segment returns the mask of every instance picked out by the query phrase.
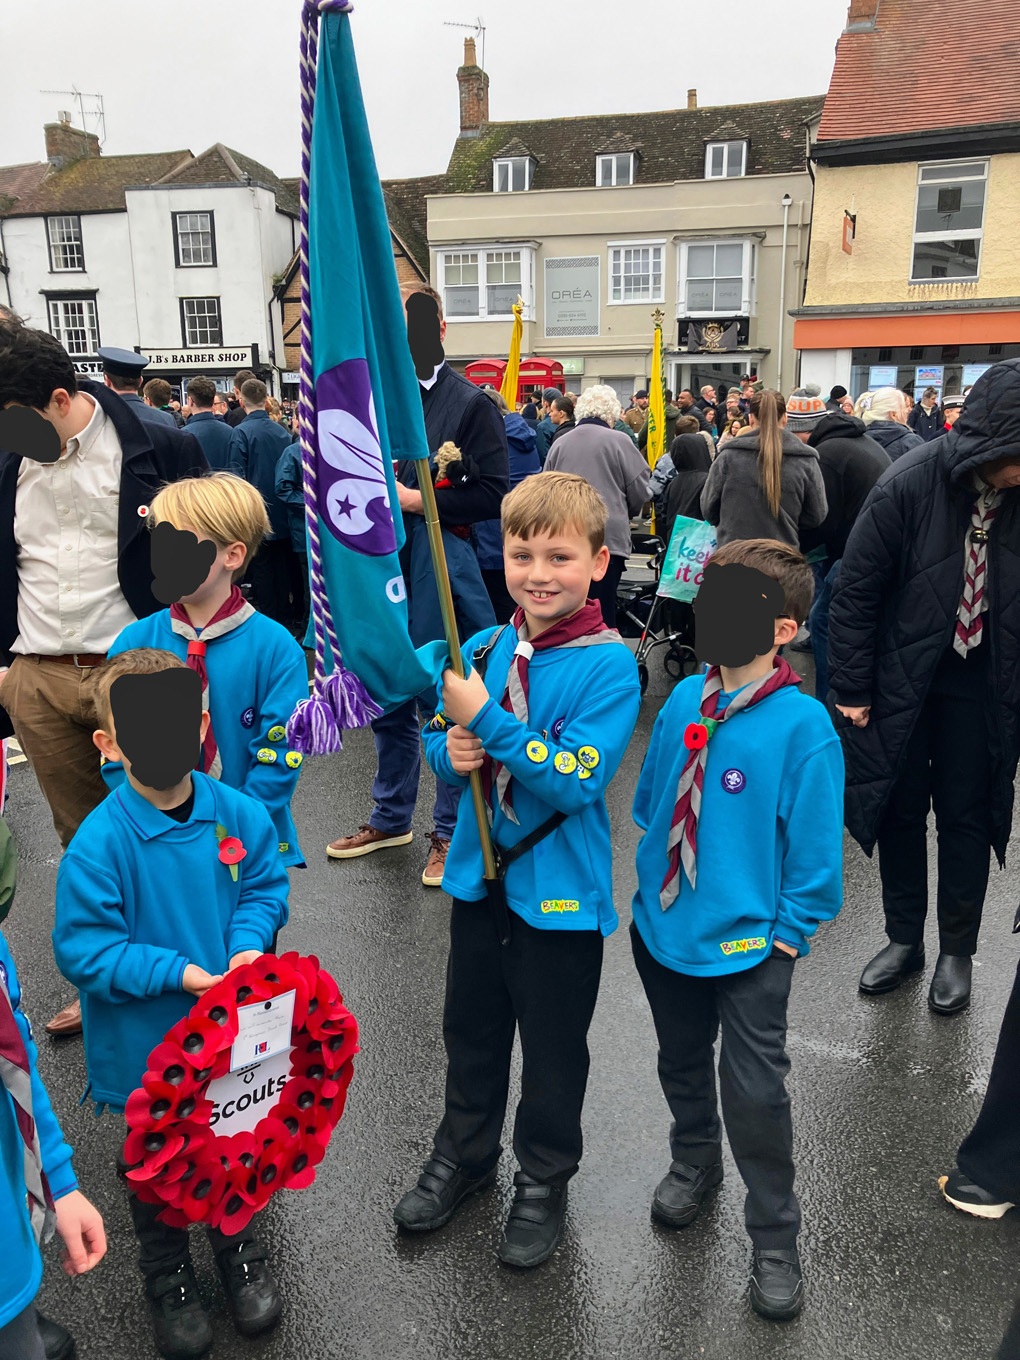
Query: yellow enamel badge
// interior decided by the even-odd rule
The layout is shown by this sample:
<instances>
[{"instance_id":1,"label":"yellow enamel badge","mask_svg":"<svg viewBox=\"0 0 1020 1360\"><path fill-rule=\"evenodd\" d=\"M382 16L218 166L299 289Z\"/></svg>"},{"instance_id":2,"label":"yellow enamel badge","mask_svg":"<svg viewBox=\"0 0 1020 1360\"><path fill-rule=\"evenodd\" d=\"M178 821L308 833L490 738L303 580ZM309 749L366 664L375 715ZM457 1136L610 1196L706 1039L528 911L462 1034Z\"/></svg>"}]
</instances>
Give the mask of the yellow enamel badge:
<instances>
[{"instance_id":1,"label":"yellow enamel badge","mask_svg":"<svg viewBox=\"0 0 1020 1360\"><path fill-rule=\"evenodd\" d=\"M262 748L257 751L256 760L260 763L270 764L277 762L277 755L276 751L269 748Z\"/></svg>"},{"instance_id":2,"label":"yellow enamel badge","mask_svg":"<svg viewBox=\"0 0 1020 1360\"><path fill-rule=\"evenodd\" d=\"M577 768L577 760L571 751L562 751L554 758L554 766L558 773L567 775L573 773Z\"/></svg>"},{"instance_id":3,"label":"yellow enamel badge","mask_svg":"<svg viewBox=\"0 0 1020 1360\"><path fill-rule=\"evenodd\" d=\"M588 770L596 768L599 763L601 758L598 750L592 746L585 746L579 747L578 754L578 759L583 766Z\"/></svg>"},{"instance_id":4,"label":"yellow enamel badge","mask_svg":"<svg viewBox=\"0 0 1020 1360\"><path fill-rule=\"evenodd\" d=\"M301 765L303 758L302 753L295 751L288 751L285 757L286 764L291 768L297 768Z\"/></svg>"},{"instance_id":5,"label":"yellow enamel badge","mask_svg":"<svg viewBox=\"0 0 1020 1360\"><path fill-rule=\"evenodd\" d=\"M527 744L526 751L527 756L532 762L537 764L545 761L548 757L549 752L547 747L543 742L536 740L532 740Z\"/></svg>"},{"instance_id":6,"label":"yellow enamel badge","mask_svg":"<svg viewBox=\"0 0 1020 1360\"><path fill-rule=\"evenodd\" d=\"M275 743L283 741L286 736L286 730L284 726L280 725L274 725L267 733L268 740Z\"/></svg>"}]
</instances>

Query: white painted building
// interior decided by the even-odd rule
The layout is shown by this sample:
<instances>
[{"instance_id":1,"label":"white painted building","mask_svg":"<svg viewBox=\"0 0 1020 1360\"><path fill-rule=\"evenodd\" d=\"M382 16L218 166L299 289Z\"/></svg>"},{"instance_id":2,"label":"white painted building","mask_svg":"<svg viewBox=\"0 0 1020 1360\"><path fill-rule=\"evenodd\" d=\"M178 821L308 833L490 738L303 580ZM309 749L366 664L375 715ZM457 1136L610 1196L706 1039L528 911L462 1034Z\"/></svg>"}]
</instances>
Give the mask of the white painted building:
<instances>
[{"instance_id":1,"label":"white painted building","mask_svg":"<svg viewBox=\"0 0 1020 1360\"><path fill-rule=\"evenodd\" d=\"M197 157L187 150L136 156L101 157L97 137L74 128L66 120L46 127L46 164L0 168L0 299L32 325L49 330L65 345L80 373L94 375L102 371L97 352L100 345L139 350L151 359L145 377L164 376L177 389L199 372L226 388L239 368L254 368L279 392L279 369L286 367L272 313L273 288L294 254L298 235L296 182L284 182L262 165L218 143Z\"/></svg>"}]
</instances>

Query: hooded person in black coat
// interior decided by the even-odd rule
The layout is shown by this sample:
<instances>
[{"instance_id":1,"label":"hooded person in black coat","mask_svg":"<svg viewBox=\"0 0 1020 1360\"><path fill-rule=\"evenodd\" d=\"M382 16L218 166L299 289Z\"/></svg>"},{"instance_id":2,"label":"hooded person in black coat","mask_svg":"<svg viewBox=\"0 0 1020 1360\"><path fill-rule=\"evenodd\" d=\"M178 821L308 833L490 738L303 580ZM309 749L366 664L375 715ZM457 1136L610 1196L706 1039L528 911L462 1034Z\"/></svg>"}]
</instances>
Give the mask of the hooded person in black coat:
<instances>
[{"instance_id":1,"label":"hooded person in black coat","mask_svg":"<svg viewBox=\"0 0 1020 1360\"><path fill-rule=\"evenodd\" d=\"M807 555L818 554L816 597L808 621L812 651L815 662L815 695L824 702L828 689L828 630L832 587L848 536L870 490L890 464L890 458L880 444L869 436L862 421L838 410L824 416L811 432L807 442L818 454L828 507L826 518L819 527L801 530L801 550Z\"/></svg>"},{"instance_id":2,"label":"hooded person in black coat","mask_svg":"<svg viewBox=\"0 0 1020 1360\"><path fill-rule=\"evenodd\" d=\"M846 759L845 824L869 855L878 843L888 944L865 968L860 986L870 994L890 990L923 965L923 932L927 903L926 820L933 803L938 831L938 910L940 954L928 999L933 1009L946 1014L964 1008L970 997L970 974L987 883L990 848L1003 865L1012 822L1013 782L1020 753L1020 359L992 366L974 387L952 432L903 456L880 478L851 531L835 584L830 617L831 688ZM965 618L970 619L969 646L956 630ZM966 565L977 586L966 586L971 611L964 607ZM993 517L980 522L982 504Z\"/></svg>"},{"instance_id":3,"label":"hooded person in black coat","mask_svg":"<svg viewBox=\"0 0 1020 1360\"><path fill-rule=\"evenodd\" d=\"M669 455L676 472L667 485L664 495L664 514L663 539L667 544L671 537L673 525L678 515L701 520L700 499L712 462L707 442L700 433L679 435L673 442Z\"/></svg>"}]
</instances>

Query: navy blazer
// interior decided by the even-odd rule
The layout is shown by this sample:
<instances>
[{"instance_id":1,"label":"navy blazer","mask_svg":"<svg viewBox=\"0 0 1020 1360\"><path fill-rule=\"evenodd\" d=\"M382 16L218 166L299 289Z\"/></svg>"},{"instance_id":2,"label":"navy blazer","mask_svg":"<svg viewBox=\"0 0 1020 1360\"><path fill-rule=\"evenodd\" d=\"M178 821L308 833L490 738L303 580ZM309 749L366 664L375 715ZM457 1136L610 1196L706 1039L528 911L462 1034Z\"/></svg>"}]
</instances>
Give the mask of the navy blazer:
<instances>
[{"instance_id":1,"label":"navy blazer","mask_svg":"<svg viewBox=\"0 0 1020 1360\"><path fill-rule=\"evenodd\" d=\"M113 424L121 444L122 457L118 526L118 579L125 598L137 617L144 617L165 607L151 593L152 577L148 537L139 508L149 504L162 483L209 471L206 457L194 437L171 426L141 423L124 399L104 385L80 378L77 388L97 401ZM14 523L20 456L0 450L0 663L9 664L11 647L17 636L18 574ZM0 724L7 718L0 708Z\"/></svg>"},{"instance_id":2,"label":"navy blazer","mask_svg":"<svg viewBox=\"0 0 1020 1360\"><path fill-rule=\"evenodd\" d=\"M196 411L189 417L185 426L186 431L194 436L201 446L212 470L227 470L229 461L228 452L232 431L225 421L220 419L209 410Z\"/></svg>"}]
</instances>

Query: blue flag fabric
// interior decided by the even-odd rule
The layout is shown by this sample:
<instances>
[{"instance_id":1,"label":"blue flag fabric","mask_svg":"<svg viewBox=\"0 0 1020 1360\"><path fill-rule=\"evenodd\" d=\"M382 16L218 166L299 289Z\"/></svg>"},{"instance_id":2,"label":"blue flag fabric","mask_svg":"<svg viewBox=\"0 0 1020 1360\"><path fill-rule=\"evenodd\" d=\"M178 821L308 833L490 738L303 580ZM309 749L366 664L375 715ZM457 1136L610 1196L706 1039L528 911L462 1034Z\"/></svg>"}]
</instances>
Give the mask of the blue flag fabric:
<instances>
[{"instance_id":1,"label":"blue flag fabric","mask_svg":"<svg viewBox=\"0 0 1020 1360\"><path fill-rule=\"evenodd\" d=\"M322 17L309 174L309 269L315 413L318 524L326 589L344 665L356 674L374 700L387 710L436 684L431 652L418 656L410 642L404 581L397 557L405 536L396 496L393 460L428 457L420 391L406 339L406 320L393 261L388 222L364 109L348 13L331 13Z\"/></svg>"}]
</instances>

